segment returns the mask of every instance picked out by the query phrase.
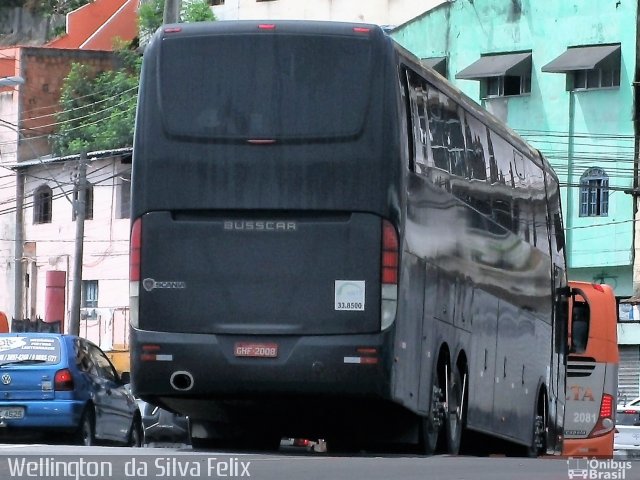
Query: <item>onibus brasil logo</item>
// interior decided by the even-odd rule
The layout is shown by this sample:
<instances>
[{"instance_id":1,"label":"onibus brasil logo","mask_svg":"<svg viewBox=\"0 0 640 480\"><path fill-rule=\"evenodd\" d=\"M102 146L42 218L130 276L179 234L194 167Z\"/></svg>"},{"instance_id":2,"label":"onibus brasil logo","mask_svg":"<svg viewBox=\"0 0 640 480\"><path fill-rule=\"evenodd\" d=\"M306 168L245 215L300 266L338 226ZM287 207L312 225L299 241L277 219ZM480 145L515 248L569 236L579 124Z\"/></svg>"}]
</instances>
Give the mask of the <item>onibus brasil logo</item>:
<instances>
[{"instance_id":1,"label":"onibus brasil logo","mask_svg":"<svg viewBox=\"0 0 640 480\"><path fill-rule=\"evenodd\" d=\"M568 469L568 475L569 479L579 479L616 480L631 480L630 471L633 464L629 461L623 461L612 459L569 458L567 461ZM626 475L629 471L629 476Z\"/></svg>"}]
</instances>

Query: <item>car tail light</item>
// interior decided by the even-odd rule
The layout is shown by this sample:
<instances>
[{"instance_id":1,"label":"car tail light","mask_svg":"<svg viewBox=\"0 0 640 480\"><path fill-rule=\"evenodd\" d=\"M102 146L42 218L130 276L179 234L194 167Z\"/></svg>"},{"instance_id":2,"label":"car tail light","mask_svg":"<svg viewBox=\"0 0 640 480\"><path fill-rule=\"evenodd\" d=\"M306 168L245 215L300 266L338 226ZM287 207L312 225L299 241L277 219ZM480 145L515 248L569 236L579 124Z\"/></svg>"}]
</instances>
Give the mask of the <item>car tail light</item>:
<instances>
[{"instance_id":1,"label":"car tail light","mask_svg":"<svg viewBox=\"0 0 640 480\"><path fill-rule=\"evenodd\" d=\"M398 272L399 246L398 235L396 230L392 223L385 219L382 220L381 259L381 329L383 330L389 327L395 319L397 306L398 284Z\"/></svg>"},{"instance_id":2,"label":"car tail light","mask_svg":"<svg viewBox=\"0 0 640 480\"><path fill-rule=\"evenodd\" d=\"M608 394L603 394L599 414L599 418L595 426L589 435L589 438L600 436L608 433L614 429L614 423L613 419L614 409L613 411L614 404L613 397Z\"/></svg>"},{"instance_id":3,"label":"car tail light","mask_svg":"<svg viewBox=\"0 0 640 480\"><path fill-rule=\"evenodd\" d=\"M54 378L54 391L70 391L74 389L74 382L72 372L68 369L63 369L57 371Z\"/></svg>"},{"instance_id":4,"label":"car tail light","mask_svg":"<svg viewBox=\"0 0 640 480\"><path fill-rule=\"evenodd\" d=\"M130 243L130 256L129 260L130 266L130 271L129 275L130 283L129 293L130 299L130 324L137 329L138 325L139 301L140 269L141 251L141 238L142 222L141 218L137 218L132 225Z\"/></svg>"}]
</instances>

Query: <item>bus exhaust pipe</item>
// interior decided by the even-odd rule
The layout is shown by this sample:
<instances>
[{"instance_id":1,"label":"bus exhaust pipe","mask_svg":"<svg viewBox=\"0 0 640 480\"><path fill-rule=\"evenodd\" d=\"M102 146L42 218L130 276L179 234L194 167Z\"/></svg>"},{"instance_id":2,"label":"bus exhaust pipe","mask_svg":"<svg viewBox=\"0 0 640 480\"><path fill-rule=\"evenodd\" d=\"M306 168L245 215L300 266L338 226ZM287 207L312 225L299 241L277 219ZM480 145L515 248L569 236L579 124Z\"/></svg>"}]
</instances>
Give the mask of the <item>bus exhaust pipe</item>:
<instances>
[{"instance_id":1,"label":"bus exhaust pipe","mask_svg":"<svg viewBox=\"0 0 640 480\"><path fill-rule=\"evenodd\" d=\"M192 389L194 384L194 380L192 374L186 371L176 371L171 375L170 379L170 383L172 387L176 390L181 391L187 391Z\"/></svg>"}]
</instances>

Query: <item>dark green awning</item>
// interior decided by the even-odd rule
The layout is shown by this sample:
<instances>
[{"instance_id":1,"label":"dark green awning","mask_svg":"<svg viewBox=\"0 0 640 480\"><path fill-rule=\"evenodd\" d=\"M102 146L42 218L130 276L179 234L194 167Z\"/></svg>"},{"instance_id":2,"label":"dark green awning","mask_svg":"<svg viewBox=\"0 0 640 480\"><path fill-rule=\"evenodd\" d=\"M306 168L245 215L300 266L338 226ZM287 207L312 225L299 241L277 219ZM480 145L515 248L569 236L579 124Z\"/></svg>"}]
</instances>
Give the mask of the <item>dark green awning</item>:
<instances>
[{"instance_id":1,"label":"dark green awning","mask_svg":"<svg viewBox=\"0 0 640 480\"><path fill-rule=\"evenodd\" d=\"M446 73L447 67L446 65L447 57L432 57L428 58L424 58L419 61L424 66L431 68L436 71L441 75L446 77Z\"/></svg>"},{"instance_id":2,"label":"dark green awning","mask_svg":"<svg viewBox=\"0 0 640 480\"><path fill-rule=\"evenodd\" d=\"M456 76L457 79L461 79L480 80L485 78L515 75L523 75L531 72L531 52L526 52L522 53L500 54L484 55L478 60L461 71Z\"/></svg>"},{"instance_id":3,"label":"dark green awning","mask_svg":"<svg viewBox=\"0 0 640 480\"><path fill-rule=\"evenodd\" d=\"M605 45L568 48L565 52L549 63L542 67L542 72L559 73L566 73L579 70L590 70L600 68L610 62L619 65L620 57L620 44L614 45Z\"/></svg>"}]
</instances>

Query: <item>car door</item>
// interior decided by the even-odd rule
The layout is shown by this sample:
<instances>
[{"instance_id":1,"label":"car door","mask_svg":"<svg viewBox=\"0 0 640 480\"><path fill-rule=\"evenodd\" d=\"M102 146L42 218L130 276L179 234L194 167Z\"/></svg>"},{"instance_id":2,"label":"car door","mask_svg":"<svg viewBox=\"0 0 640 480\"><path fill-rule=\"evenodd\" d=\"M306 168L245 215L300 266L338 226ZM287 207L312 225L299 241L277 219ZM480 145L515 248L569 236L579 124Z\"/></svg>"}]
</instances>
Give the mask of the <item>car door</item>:
<instances>
[{"instance_id":1,"label":"car door","mask_svg":"<svg viewBox=\"0 0 640 480\"><path fill-rule=\"evenodd\" d=\"M105 354L96 345L89 343L89 351L95 367L94 373L97 385L99 385L95 400L96 404L96 432L102 431L105 438L118 441L126 441L132 420L132 409L130 397L124 387L114 366ZM100 428L97 427L100 422Z\"/></svg>"}]
</instances>

